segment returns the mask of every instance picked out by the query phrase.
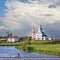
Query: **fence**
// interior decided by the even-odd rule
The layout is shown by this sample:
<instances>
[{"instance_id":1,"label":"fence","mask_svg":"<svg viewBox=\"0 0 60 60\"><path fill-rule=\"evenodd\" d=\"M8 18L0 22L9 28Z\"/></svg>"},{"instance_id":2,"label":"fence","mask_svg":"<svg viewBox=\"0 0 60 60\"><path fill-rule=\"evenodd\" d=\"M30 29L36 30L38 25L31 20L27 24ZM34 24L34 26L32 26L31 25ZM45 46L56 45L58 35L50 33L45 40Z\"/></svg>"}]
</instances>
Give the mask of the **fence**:
<instances>
[{"instance_id":1,"label":"fence","mask_svg":"<svg viewBox=\"0 0 60 60\"><path fill-rule=\"evenodd\" d=\"M0 57L0 60L60 60L60 57Z\"/></svg>"}]
</instances>

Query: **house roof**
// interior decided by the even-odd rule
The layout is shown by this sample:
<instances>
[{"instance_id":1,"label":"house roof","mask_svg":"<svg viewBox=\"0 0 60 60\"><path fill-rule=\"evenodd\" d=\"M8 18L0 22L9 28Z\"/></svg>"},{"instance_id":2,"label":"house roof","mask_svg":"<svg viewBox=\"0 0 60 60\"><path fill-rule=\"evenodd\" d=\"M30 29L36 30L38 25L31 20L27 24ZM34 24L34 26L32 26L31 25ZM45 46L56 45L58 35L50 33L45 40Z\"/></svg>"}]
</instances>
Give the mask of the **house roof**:
<instances>
[{"instance_id":1,"label":"house roof","mask_svg":"<svg viewBox=\"0 0 60 60\"><path fill-rule=\"evenodd\" d=\"M7 37L9 38L17 38L17 36L12 36L14 35Z\"/></svg>"},{"instance_id":2,"label":"house roof","mask_svg":"<svg viewBox=\"0 0 60 60\"><path fill-rule=\"evenodd\" d=\"M44 32L43 33L42 31L42 36L48 37L47 36Z\"/></svg>"}]
</instances>

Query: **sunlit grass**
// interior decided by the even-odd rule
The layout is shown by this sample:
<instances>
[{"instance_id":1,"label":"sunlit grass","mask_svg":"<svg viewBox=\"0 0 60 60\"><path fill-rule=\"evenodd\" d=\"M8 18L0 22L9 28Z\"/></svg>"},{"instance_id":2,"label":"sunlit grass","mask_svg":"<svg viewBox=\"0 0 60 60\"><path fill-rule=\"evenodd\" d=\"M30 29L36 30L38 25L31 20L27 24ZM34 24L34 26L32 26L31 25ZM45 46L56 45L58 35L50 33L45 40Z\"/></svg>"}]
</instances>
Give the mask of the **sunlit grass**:
<instances>
[{"instance_id":1,"label":"sunlit grass","mask_svg":"<svg viewBox=\"0 0 60 60\"><path fill-rule=\"evenodd\" d=\"M39 52L41 52L51 54L60 55L60 44L52 44L54 45L50 44L45 45L41 44L42 45L29 45L34 47L34 51Z\"/></svg>"},{"instance_id":2,"label":"sunlit grass","mask_svg":"<svg viewBox=\"0 0 60 60\"><path fill-rule=\"evenodd\" d=\"M60 55L60 44L56 42L50 41L33 41L35 40L31 41L31 44L29 46L35 47L34 48L32 51L43 53L51 54ZM22 47L15 46L17 47L15 48L22 49Z\"/></svg>"},{"instance_id":3,"label":"sunlit grass","mask_svg":"<svg viewBox=\"0 0 60 60\"><path fill-rule=\"evenodd\" d=\"M45 53L50 54L59 55L60 57L60 41L42 41L38 40L40 41L35 40L31 40L29 45L26 46L30 46L34 48L32 51L33 51L41 53ZM22 42L18 42L12 43L4 42L0 43L0 46L15 46L17 49L21 49L22 51L23 46L25 42L26 41L20 41Z\"/></svg>"}]
</instances>

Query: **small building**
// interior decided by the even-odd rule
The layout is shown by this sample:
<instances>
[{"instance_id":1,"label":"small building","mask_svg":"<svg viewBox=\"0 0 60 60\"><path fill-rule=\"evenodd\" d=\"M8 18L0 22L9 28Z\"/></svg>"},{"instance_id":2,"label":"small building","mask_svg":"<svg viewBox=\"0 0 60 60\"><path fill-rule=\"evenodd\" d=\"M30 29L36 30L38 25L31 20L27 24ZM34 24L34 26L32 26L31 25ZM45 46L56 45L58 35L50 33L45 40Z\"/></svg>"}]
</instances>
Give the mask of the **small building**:
<instances>
[{"instance_id":1,"label":"small building","mask_svg":"<svg viewBox=\"0 0 60 60\"><path fill-rule=\"evenodd\" d=\"M48 40L53 40L53 38L49 37Z\"/></svg>"},{"instance_id":2,"label":"small building","mask_svg":"<svg viewBox=\"0 0 60 60\"><path fill-rule=\"evenodd\" d=\"M8 35L7 42L18 42L19 40L20 39L16 36L10 35L9 37Z\"/></svg>"}]
</instances>

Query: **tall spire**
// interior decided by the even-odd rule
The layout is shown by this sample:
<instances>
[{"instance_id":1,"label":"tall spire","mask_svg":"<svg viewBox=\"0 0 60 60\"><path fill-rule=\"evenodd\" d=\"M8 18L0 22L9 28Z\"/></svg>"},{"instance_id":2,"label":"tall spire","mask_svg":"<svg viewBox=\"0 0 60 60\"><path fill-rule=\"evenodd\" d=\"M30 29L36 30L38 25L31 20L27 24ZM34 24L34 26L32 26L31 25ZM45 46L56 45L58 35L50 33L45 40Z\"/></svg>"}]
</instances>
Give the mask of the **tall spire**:
<instances>
[{"instance_id":1,"label":"tall spire","mask_svg":"<svg viewBox=\"0 0 60 60\"><path fill-rule=\"evenodd\" d=\"M42 29L43 29L41 24L40 26L40 30L42 33Z\"/></svg>"},{"instance_id":2,"label":"tall spire","mask_svg":"<svg viewBox=\"0 0 60 60\"><path fill-rule=\"evenodd\" d=\"M38 31L38 33L42 33L42 26L40 24Z\"/></svg>"}]
</instances>

